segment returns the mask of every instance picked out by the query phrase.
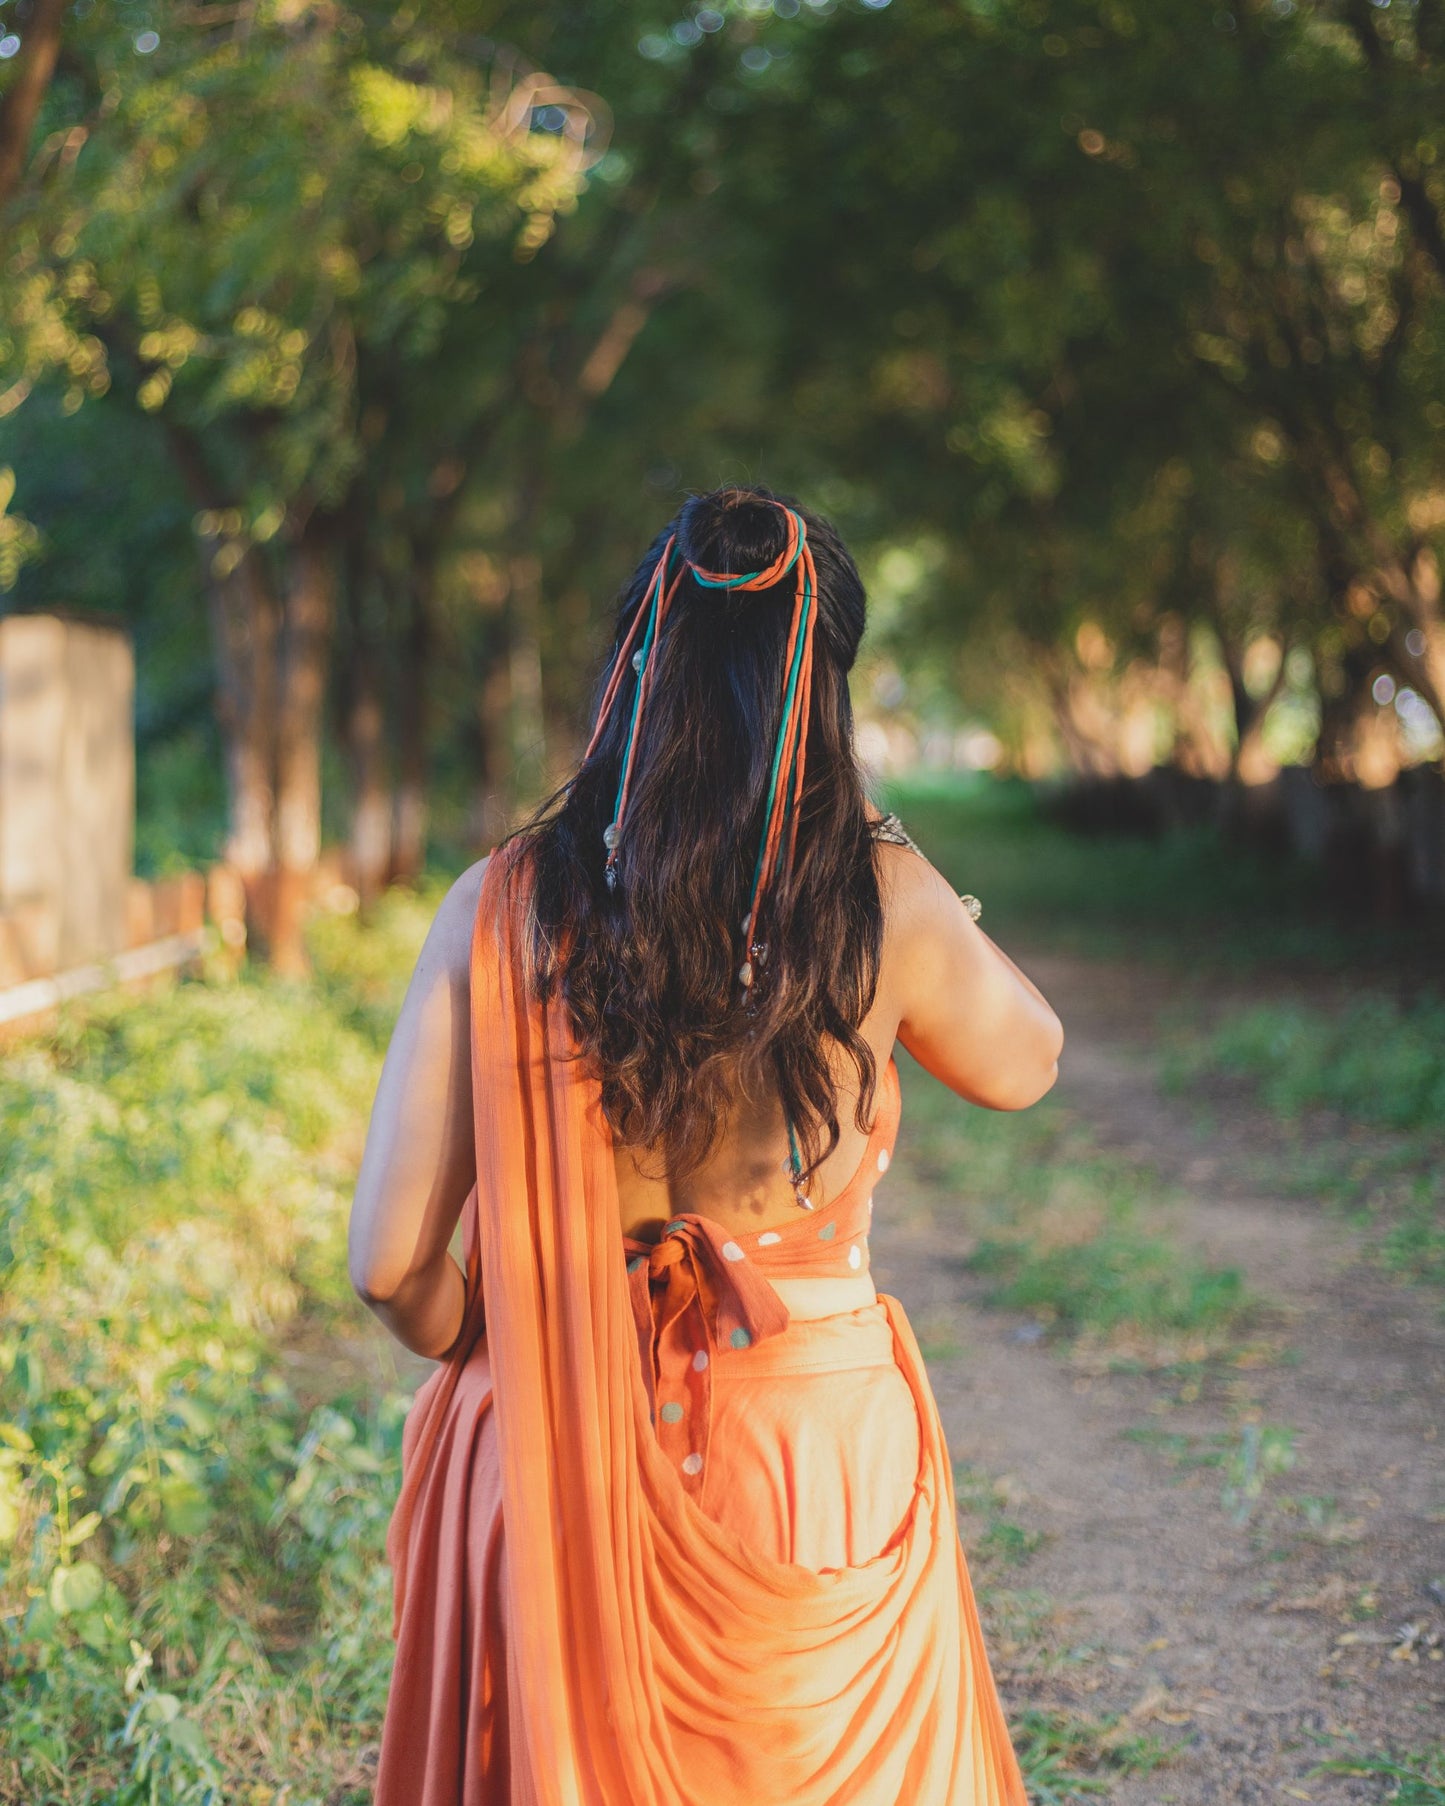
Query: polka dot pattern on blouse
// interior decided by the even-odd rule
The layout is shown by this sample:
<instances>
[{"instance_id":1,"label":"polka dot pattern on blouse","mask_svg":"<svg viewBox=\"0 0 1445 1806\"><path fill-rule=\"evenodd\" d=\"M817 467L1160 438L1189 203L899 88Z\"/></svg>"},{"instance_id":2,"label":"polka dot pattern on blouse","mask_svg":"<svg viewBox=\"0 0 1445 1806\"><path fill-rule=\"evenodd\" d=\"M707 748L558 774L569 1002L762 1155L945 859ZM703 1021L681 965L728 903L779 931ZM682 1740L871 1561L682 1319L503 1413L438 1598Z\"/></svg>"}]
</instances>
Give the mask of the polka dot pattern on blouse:
<instances>
[{"instance_id":1,"label":"polka dot pattern on blouse","mask_svg":"<svg viewBox=\"0 0 1445 1806\"><path fill-rule=\"evenodd\" d=\"M787 1313L771 1283L773 1277L849 1276L865 1272L874 1199L871 1188L888 1169L898 1122L899 1091L896 1064L888 1062L873 1132L851 1182L831 1203L739 1238L708 1217L688 1214L669 1220L658 1243L626 1242L628 1284L658 1446L695 1496L702 1491L711 1411L712 1362L746 1358L750 1349L787 1326Z\"/></svg>"}]
</instances>

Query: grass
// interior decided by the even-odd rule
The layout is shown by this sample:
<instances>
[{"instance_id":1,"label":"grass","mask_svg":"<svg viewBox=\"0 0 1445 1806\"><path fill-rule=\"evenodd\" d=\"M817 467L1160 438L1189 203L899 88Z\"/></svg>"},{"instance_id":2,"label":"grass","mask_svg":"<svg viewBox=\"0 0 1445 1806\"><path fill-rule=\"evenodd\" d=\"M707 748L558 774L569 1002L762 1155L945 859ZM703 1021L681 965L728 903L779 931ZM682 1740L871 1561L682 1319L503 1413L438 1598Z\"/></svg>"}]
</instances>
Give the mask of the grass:
<instances>
[{"instance_id":1,"label":"grass","mask_svg":"<svg viewBox=\"0 0 1445 1806\"><path fill-rule=\"evenodd\" d=\"M1366 996L1333 1010L1301 1003L1260 1005L1235 1011L1208 1033L1176 1042L1163 1065L1164 1082L1174 1091L1187 1091L1204 1081L1222 1079L1247 1084L1258 1103L1280 1117L1286 1138L1275 1184L1357 1214L1361 1226L1373 1229L1376 1256L1388 1269L1422 1283L1445 1287L1445 1007L1427 998L1407 1010L1387 998Z\"/></svg>"},{"instance_id":2,"label":"grass","mask_svg":"<svg viewBox=\"0 0 1445 1806\"><path fill-rule=\"evenodd\" d=\"M953 1469L955 1496L964 1524L964 1541L971 1565L986 1575L1023 1564L1042 1542L1041 1534L1027 1530L1009 1515L1009 1492L1007 1486L970 1463L954 1462Z\"/></svg>"},{"instance_id":3,"label":"grass","mask_svg":"<svg viewBox=\"0 0 1445 1806\"><path fill-rule=\"evenodd\" d=\"M1388 931L1332 911L1310 867L1252 858L1203 828L1160 837L1073 834L1049 822L1024 784L949 779L895 785L889 796L915 838L957 885L983 898L986 924L1008 945L1033 945L1089 958L1142 959L1189 969L1158 1064L1165 1087L1188 1092L1216 1078L1243 1084L1287 1129L1300 1125L1270 1183L1360 1211L1383 1265L1412 1279L1445 1286L1445 1001L1426 987L1410 1008L1366 987L1341 1007L1299 999L1235 1008L1208 1030L1198 1027L1200 978L1234 986L1253 972L1354 974L1362 983L1407 971L1440 978L1439 922ZM1109 1316L1161 1331L1225 1325L1244 1303L1229 1275L1176 1271L1164 1238L1139 1232L1140 1211L1116 1204L1108 1224L1081 1249L1010 1235L977 1253L997 1300L1077 1330L1109 1331ZM1302 1132L1307 1112L1333 1111L1336 1126ZM1081 1189L1091 1185L1082 1153L1072 1161Z\"/></svg>"},{"instance_id":4,"label":"grass","mask_svg":"<svg viewBox=\"0 0 1445 1806\"><path fill-rule=\"evenodd\" d=\"M1220 1503L1234 1524L1241 1527L1253 1517L1271 1481L1292 1469L1296 1458L1294 1429L1245 1419L1230 1430L1204 1435L1163 1431L1153 1427L1138 1427L1124 1432L1126 1437L1160 1454L1175 1471L1186 1477L1202 1469L1216 1470L1221 1476ZM1308 1519L1311 1506L1318 1509L1323 1523L1326 1501L1290 1501L1291 1508L1298 1508Z\"/></svg>"},{"instance_id":5,"label":"grass","mask_svg":"<svg viewBox=\"0 0 1445 1806\"><path fill-rule=\"evenodd\" d=\"M1387 1783L1381 1798L1398 1806L1445 1806L1445 1746L1438 1746L1431 1750L1397 1757L1362 1753L1358 1756L1322 1764L1313 1772L1377 1778Z\"/></svg>"},{"instance_id":6,"label":"grass","mask_svg":"<svg viewBox=\"0 0 1445 1806\"><path fill-rule=\"evenodd\" d=\"M1009 1483L989 1475L972 1463L954 1462L953 1477L963 1539L994 1665L1024 1655L1031 1670L1041 1665L1045 1646L1057 1637L1049 1609L1037 1594L1019 1593L1010 1584L1042 1543L1042 1536L1017 1522L1012 1514ZM1028 1707L1010 1716L1010 1732L1033 1806L1055 1806L1108 1795L1113 1779L1128 1774L1150 1772L1169 1758L1166 1747L1146 1734L1138 1733L1117 1716L1091 1717L1086 1714Z\"/></svg>"},{"instance_id":7,"label":"grass","mask_svg":"<svg viewBox=\"0 0 1445 1806\"><path fill-rule=\"evenodd\" d=\"M1025 1114L998 1114L968 1107L903 1055L907 1133L901 1144L901 1167L914 1196L946 1203L929 1205L972 1244L966 1258L971 1269L986 1281L989 1304L1027 1313L1045 1333L1072 1339L1086 1349L1159 1366L1203 1359L1229 1345L1254 1308L1237 1269L1208 1262L1182 1251L1170 1223L1175 1204L1150 1172L1101 1152L1072 1113L1050 1098Z\"/></svg>"},{"instance_id":8,"label":"grass","mask_svg":"<svg viewBox=\"0 0 1445 1806\"><path fill-rule=\"evenodd\" d=\"M288 1352L355 1337L363 1323L344 1275L345 1209L372 1090L400 991L436 900L393 897L368 924L328 917L313 925L316 978L291 986L255 974L93 1002L66 1015L52 1037L22 1044L0 1069L0 1687L6 1715L0 1762L2 1806L219 1806L220 1800L342 1806L370 1797L357 1752L375 1739L390 1669L390 1594L381 1541L395 1488L402 1396L371 1384L320 1397ZM1083 1355L1156 1365L1197 1362L1227 1346L1251 1310L1236 1272L1182 1255L1170 1223L1176 1206L1147 1171L1100 1153L1083 1126L1052 1100L1019 1118L971 1110L912 1069L900 1173L921 1207L946 1215L993 1298ZM1083 952L1201 950L1237 962L1240 923L1251 957L1345 944L1286 873L1225 868L1208 836L1159 843L1076 840L1040 821L1018 787L899 794L907 825L959 884L984 896L989 924ZM1152 1767L1162 1752L1125 1723L1033 1710L1014 1724L1035 1806L1099 1795L1111 1776ZM1046 1636L1047 1604L1017 1587L1035 1544L995 1484L966 1476L960 1487L992 1636L1036 1652ZM1392 1229L1401 1262L1438 1259L1433 1193ZM1218 1462L1241 1503L1279 1451L1240 1440Z\"/></svg>"},{"instance_id":9,"label":"grass","mask_svg":"<svg viewBox=\"0 0 1445 1806\"><path fill-rule=\"evenodd\" d=\"M1153 839L1138 835L1073 833L1047 819L1033 790L1023 782L950 777L898 781L889 785L887 806L897 809L912 837L960 890L976 893L985 905L984 923L1010 945L1021 942L1092 957L1135 958L1238 974L1264 966L1388 968L1409 959L1439 971L1438 923L1391 927L1368 923L1332 903L1315 868L1299 861L1265 859L1224 841L1210 828L1182 830Z\"/></svg>"},{"instance_id":10,"label":"grass","mask_svg":"<svg viewBox=\"0 0 1445 1806\"><path fill-rule=\"evenodd\" d=\"M305 1395L286 1345L317 1335L355 1338L363 1324L345 1277L345 1226L351 1182L389 1018L431 911L422 901L394 898L374 936L348 921L317 925L318 981L290 986L260 976L184 983L142 996L104 997L64 1017L51 1038L20 1045L0 1071L0 1690L6 1698L0 1797L9 1806L201 1806L237 1798L337 1805L370 1797L356 1754L376 1734L390 1672L390 1584L381 1546L395 1484L403 1397L368 1384L324 1400Z\"/></svg>"},{"instance_id":11,"label":"grass","mask_svg":"<svg viewBox=\"0 0 1445 1806\"><path fill-rule=\"evenodd\" d=\"M1092 1719L1079 1714L1028 1709L1010 1723L1031 1806L1068 1806L1069 1802L1109 1796L1115 1780L1127 1775L1151 1773L1170 1759L1170 1750L1156 1738L1132 1730L1118 1717Z\"/></svg>"},{"instance_id":12,"label":"grass","mask_svg":"<svg viewBox=\"0 0 1445 1806\"><path fill-rule=\"evenodd\" d=\"M1177 1080L1204 1072L1251 1080L1265 1105L1291 1118L1313 1108L1328 1108L1353 1121L1394 1130L1445 1133L1445 1005L1425 1000L1409 1011L1382 997L1364 997L1335 1010L1290 1003L1263 1005L1233 1013L1197 1048Z\"/></svg>"}]
</instances>

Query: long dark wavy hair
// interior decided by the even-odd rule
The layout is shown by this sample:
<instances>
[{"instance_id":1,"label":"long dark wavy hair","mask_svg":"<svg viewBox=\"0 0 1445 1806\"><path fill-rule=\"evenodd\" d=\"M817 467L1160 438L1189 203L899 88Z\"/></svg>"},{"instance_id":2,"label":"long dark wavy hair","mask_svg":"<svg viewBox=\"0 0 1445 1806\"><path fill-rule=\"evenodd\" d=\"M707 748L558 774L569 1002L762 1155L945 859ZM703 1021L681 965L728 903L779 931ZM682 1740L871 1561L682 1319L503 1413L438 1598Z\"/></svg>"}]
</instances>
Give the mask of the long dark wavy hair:
<instances>
[{"instance_id":1,"label":"long dark wavy hair","mask_svg":"<svg viewBox=\"0 0 1445 1806\"><path fill-rule=\"evenodd\" d=\"M788 525L780 503L803 517L817 573L816 619L804 783L793 859L767 892L764 952L749 990L738 983L748 937L744 928L780 717L794 579L752 592L704 587L685 569L651 655L653 673L637 744L615 890L606 883L604 832L612 818L638 676L629 668L598 742L570 779L508 842L529 883L525 950L530 983L542 999L561 993L581 1056L600 1080L603 1106L618 1142L661 1150L670 1177L694 1172L711 1153L738 1093L757 1101L776 1094L798 1130L805 1177L839 1144L837 1089L827 1044L839 1042L858 1068L857 1126L866 1133L874 1110L875 1060L857 1029L874 998L884 929L875 847L855 752L848 683L865 624L865 591L858 569L831 523L764 488L693 495L658 536L620 596L613 647L594 696L591 720L670 536L682 558L710 572L764 571L784 550Z\"/></svg>"}]
</instances>

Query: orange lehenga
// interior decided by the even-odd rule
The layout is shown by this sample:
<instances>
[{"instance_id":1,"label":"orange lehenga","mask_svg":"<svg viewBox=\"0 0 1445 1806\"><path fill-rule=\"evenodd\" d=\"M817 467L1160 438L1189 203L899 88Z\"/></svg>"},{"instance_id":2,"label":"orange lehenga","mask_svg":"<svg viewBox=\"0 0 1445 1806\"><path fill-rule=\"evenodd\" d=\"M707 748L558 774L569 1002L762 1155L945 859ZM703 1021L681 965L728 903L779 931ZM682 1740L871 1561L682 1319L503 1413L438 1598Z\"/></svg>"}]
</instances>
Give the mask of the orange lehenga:
<instances>
[{"instance_id":1,"label":"orange lehenga","mask_svg":"<svg viewBox=\"0 0 1445 1806\"><path fill-rule=\"evenodd\" d=\"M403 1482L387 1545L395 1571L397 1656L381 1752L377 1806L1027 1806L987 1659L957 1530L949 1457L918 1346L897 1300L793 1324L768 1276L866 1271L872 1183L887 1165L898 1120L897 1068L889 1063L871 1143L853 1183L829 1206L763 1233L731 1237L706 1217L680 1216L653 1247L619 1238L613 1146L596 1087L573 1058L560 1004L543 1010L526 992L515 956L514 896L495 854L485 877L472 948L473 1065L478 1182L463 1215L470 1307L458 1345L421 1388L405 1428Z\"/></svg>"}]
</instances>

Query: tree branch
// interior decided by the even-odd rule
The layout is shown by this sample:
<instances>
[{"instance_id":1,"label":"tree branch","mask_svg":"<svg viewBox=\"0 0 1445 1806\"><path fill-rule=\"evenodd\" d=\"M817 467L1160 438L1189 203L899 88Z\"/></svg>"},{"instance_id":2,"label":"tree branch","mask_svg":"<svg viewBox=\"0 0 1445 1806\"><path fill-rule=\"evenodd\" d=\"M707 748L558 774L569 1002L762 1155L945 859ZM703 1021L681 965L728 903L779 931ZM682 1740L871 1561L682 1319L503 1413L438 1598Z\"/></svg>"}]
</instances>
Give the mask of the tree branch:
<instances>
[{"instance_id":1,"label":"tree branch","mask_svg":"<svg viewBox=\"0 0 1445 1806\"><path fill-rule=\"evenodd\" d=\"M31 134L54 72L60 47L62 24L68 0L37 0L35 11L27 21L12 83L0 99L0 207L10 200L21 185Z\"/></svg>"}]
</instances>

